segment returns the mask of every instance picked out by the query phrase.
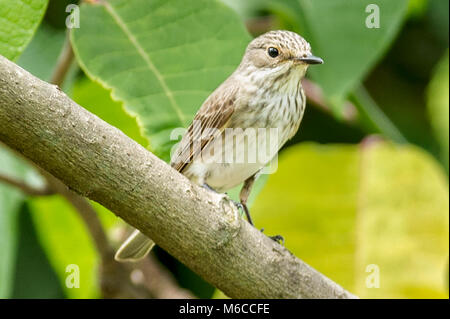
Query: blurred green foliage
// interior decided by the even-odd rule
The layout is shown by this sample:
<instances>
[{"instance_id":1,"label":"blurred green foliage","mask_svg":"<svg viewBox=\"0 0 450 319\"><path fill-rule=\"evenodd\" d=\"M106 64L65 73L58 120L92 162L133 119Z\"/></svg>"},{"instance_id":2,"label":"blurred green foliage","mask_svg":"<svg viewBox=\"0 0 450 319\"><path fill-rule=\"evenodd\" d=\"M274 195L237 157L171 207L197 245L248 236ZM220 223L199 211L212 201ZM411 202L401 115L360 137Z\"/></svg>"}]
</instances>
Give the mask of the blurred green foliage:
<instances>
[{"instance_id":1,"label":"blurred green foliage","mask_svg":"<svg viewBox=\"0 0 450 319\"><path fill-rule=\"evenodd\" d=\"M427 154L413 146L397 146L369 141L361 146L347 145L322 146L314 144L303 144L290 147L280 156L278 172L271 177L251 208L258 228L264 227L266 233L271 235L281 232L286 239L286 247L313 267L329 276L357 295L364 298L448 298L445 284L448 258L448 184L442 168ZM366 287L366 267L373 264L380 268L380 289Z\"/></svg>"},{"instance_id":2,"label":"blurred green foliage","mask_svg":"<svg viewBox=\"0 0 450 319\"><path fill-rule=\"evenodd\" d=\"M427 102L428 112L435 135L440 145L441 158L445 168L449 173L449 89L449 54L448 50L437 66L428 88L428 104Z\"/></svg>"},{"instance_id":3,"label":"blurred green foliage","mask_svg":"<svg viewBox=\"0 0 450 319\"><path fill-rule=\"evenodd\" d=\"M402 22L407 6L407 1L395 1L383 0L376 3L380 9L380 28L369 28L365 26L366 18L372 11L366 12L366 7L373 2L367 0L333 1L321 0L315 1L301 0L268 1L268 9L284 12L287 17L290 13L293 28L308 39L315 53L322 57L328 66L321 68L311 68L310 72L313 79L317 81L339 115L344 111L344 99L358 84L385 51L389 44L396 35Z\"/></svg>"},{"instance_id":4,"label":"blurred green foliage","mask_svg":"<svg viewBox=\"0 0 450 319\"><path fill-rule=\"evenodd\" d=\"M72 207L62 198L58 196L53 196L50 198L37 198L30 200L30 207L32 219L36 228L39 240L43 247L49 261L60 281L67 297L72 298L92 298L100 296L97 277L98 254L81 218ZM75 264L79 267L80 275L80 288L76 289L68 288L65 283L68 273L66 273L66 266Z\"/></svg>"},{"instance_id":5,"label":"blurred green foliage","mask_svg":"<svg viewBox=\"0 0 450 319\"><path fill-rule=\"evenodd\" d=\"M18 233L18 228L17 226L19 213L24 197L19 190L12 188L0 182L0 209L1 207L0 221L0 298L6 298L12 293L14 270L17 247ZM3 148L0 148L0 173L12 178L18 176L24 178L25 168L22 162L17 160L10 152Z\"/></svg>"},{"instance_id":6,"label":"blurred green foliage","mask_svg":"<svg viewBox=\"0 0 450 319\"><path fill-rule=\"evenodd\" d=\"M254 221L270 235L281 234L286 238L286 245L294 254L359 296L370 298L448 298L448 214L449 93L448 54L448 0L376 1L380 8L380 29L365 28L369 0L107 0L108 6L84 4L81 9L81 28L72 30L72 43L77 57L62 87L75 101L168 161L171 145L170 133L173 128L187 125L202 102L236 67L250 38L246 26L254 36L271 29L285 28L298 32L311 42L314 53L324 58L325 65L310 70L311 78L322 88L329 110L309 105L299 132L282 150L277 173L260 179L251 198ZM99 297L98 256L84 224L70 205L58 196L28 198L8 185L0 183L0 297L61 297L78 298ZM0 54L17 61L25 69L44 80L50 80L65 38L66 5L74 1L50 0L36 0L0 1ZM179 284L203 298L211 297L215 289L158 247L154 254L173 273ZM36 185L42 183L30 166L0 145L0 173ZM82 270L80 289L67 289L65 266L76 263ZM95 204L108 235L124 225L111 213ZM367 265L379 266L380 288L367 288ZM382 142L364 138L374 133L392 142ZM356 109L348 109L348 98L356 105ZM236 199L238 188L229 193ZM391 141L406 143L400 147Z\"/></svg>"},{"instance_id":7,"label":"blurred green foliage","mask_svg":"<svg viewBox=\"0 0 450 319\"><path fill-rule=\"evenodd\" d=\"M112 100L110 92L102 87L101 85L86 78L82 78L75 83L73 87L72 98L78 103L87 109L112 125L121 129L125 134L145 147L148 147L148 141L141 135L140 128L136 121L136 119L130 116L123 108L122 103Z\"/></svg>"},{"instance_id":8,"label":"blurred green foliage","mask_svg":"<svg viewBox=\"0 0 450 319\"><path fill-rule=\"evenodd\" d=\"M32 38L46 10L48 0L19 0L15 1L5 0L0 0L0 20L1 24L0 35L0 51L2 55L11 60L15 60L23 51Z\"/></svg>"},{"instance_id":9,"label":"blurred green foliage","mask_svg":"<svg viewBox=\"0 0 450 319\"><path fill-rule=\"evenodd\" d=\"M19 213L18 224L20 231L20 236L18 236L18 246L17 257L15 261L14 274L10 277L14 280L13 291L8 296L12 298L64 298L65 296L61 286L61 282L55 273L48 260L47 256L44 252L31 216L28 204L23 204L22 208Z\"/></svg>"}]
</instances>

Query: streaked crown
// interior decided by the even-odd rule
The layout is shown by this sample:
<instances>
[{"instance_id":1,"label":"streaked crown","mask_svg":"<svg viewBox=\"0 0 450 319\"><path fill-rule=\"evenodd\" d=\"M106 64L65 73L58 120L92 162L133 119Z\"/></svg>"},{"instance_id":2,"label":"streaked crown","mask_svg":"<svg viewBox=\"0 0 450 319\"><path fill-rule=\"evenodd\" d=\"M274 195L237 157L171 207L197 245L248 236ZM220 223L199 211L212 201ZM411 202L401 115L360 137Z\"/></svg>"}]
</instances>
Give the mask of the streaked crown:
<instances>
[{"instance_id":1,"label":"streaked crown","mask_svg":"<svg viewBox=\"0 0 450 319\"><path fill-rule=\"evenodd\" d=\"M276 71L286 71L293 66L297 66L305 72L308 64L319 64L324 62L321 59L312 55L310 44L302 37L295 32L279 30L280 31L270 31L258 37L251 41L247 48L241 65L245 67L255 67L261 69L273 69Z\"/></svg>"}]
</instances>

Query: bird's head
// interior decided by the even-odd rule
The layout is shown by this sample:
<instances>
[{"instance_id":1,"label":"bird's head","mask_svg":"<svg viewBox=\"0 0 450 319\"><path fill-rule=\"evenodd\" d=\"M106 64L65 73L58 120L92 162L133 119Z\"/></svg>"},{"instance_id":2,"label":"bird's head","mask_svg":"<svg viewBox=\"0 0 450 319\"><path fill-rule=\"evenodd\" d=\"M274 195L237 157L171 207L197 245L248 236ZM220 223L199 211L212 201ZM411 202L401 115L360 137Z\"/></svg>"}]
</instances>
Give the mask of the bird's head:
<instances>
[{"instance_id":1,"label":"bird's head","mask_svg":"<svg viewBox=\"0 0 450 319\"><path fill-rule=\"evenodd\" d=\"M241 69L248 70L249 74L257 71L259 74L267 79L272 77L276 78L286 74L291 78L300 80L304 75L309 65L314 64L322 64L324 60L311 54L311 45L306 40L296 33L289 31L280 31L271 31L261 35L250 42L245 52L241 65Z\"/></svg>"}]
</instances>

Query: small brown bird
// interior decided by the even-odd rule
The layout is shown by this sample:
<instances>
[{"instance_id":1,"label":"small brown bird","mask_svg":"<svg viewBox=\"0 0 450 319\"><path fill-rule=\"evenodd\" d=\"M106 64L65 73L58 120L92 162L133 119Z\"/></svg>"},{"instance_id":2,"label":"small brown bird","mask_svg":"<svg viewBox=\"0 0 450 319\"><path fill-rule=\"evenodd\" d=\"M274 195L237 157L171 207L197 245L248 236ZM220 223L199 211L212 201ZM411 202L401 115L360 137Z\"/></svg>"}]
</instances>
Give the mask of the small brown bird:
<instances>
[{"instance_id":1,"label":"small brown bird","mask_svg":"<svg viewBox=\"0 0 450 319\"><path fill-rule=\"evenodd\" d=\"M172 157L171 165L195 183L218 192L224 192L244 182L240 195L240 205L245 212L249 222L253 225L246 203L253 184L261 169L267 165L285 143L296 134L304 113L306 102L301 83L309 64L322 64L324 60L312 55L309 43L296 33L288 31L271 31L254 39L248 46L240 64L233 74L214 91L202 105ZM135 261L144 257L154 245L153 241L136 230L117 251L115 258L120 261ZM276 135L267 134L268 129L276 129ZM258 156L262 151L266 156Z\"/></svg>"}]
</instances>

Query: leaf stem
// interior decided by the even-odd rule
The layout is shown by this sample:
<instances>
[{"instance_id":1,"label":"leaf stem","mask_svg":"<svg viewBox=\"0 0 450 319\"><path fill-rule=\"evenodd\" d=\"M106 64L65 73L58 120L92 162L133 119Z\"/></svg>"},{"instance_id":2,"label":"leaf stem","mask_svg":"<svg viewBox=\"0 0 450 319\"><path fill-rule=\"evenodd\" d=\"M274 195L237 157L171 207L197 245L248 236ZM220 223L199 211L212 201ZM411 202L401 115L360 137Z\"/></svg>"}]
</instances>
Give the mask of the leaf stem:
<instances>
[{"instance_id":1,"label":"leaf stem","mask_svg":"<svg viewBox=\"0 0 450 319\"><path fill-rule=\"evenodd\" d=\"M67 33L64 45L60 54L55 68L51 77L50 82L61 87L71 66L74 59L74 55L72 47L70 42L70 38Z\"/></svg>"},{"instance_id":2,"label":"leaf stem","mask_svg":"<svg viewBox=\"0 0 450 319\"><path fill-rule=\"evenodd\" d=\"M398 143L404 144L409 142L395 125L386 115L372 98L364 86L360 85L351 95L350 98L358 111L359 119L362 125L366 127L366 129L370 130L374 133L380 133L386 137Z\"/></svg>"}]
</instances>

